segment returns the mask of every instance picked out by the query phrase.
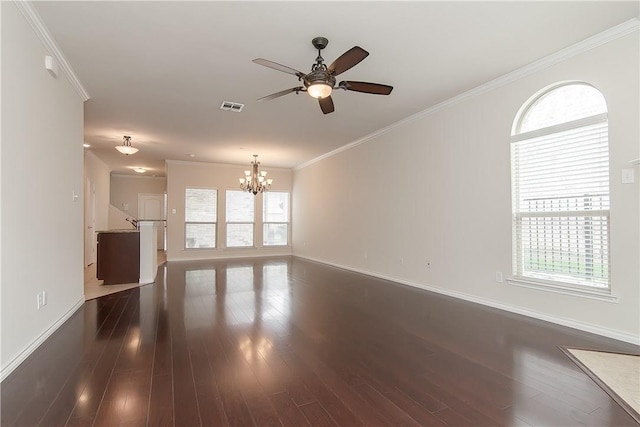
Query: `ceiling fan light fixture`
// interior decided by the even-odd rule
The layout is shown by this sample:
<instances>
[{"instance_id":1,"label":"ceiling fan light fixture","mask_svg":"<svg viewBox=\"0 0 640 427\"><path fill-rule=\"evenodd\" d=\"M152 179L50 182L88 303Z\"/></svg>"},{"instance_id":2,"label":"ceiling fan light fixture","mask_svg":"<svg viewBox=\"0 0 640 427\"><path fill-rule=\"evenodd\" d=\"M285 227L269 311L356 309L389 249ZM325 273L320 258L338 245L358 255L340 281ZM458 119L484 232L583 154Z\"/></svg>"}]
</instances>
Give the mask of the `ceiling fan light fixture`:
<instances>
[{"instance_id":1,"label":"ceiling fan light fixture","mask_svg":"<svg viewBox=\"0 0 640 427\"><path fill-rule=\"evenodd\" d=\"M324 98L331 95L333 87L325 82L319 81L321 82L314 82L310 84L307 88L308 93L311 97L319 99Z\"/></svg>"}]
</instances>

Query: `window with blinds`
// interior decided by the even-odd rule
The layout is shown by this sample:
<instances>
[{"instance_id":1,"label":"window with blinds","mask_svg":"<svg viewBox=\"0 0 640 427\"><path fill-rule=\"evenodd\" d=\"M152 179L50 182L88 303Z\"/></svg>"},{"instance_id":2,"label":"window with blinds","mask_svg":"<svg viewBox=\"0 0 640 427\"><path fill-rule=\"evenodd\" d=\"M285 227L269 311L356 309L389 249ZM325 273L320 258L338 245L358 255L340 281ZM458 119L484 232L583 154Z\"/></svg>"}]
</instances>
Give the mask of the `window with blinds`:
<instances>
[{"instance_id":1,"label":"window with blinds","mask_svg":"<svg viewBox=\"0 0 640 427\"><path fill-rule=\"evenodd\" d=\"M609 290L609 159L607 109L603 95L592 86L579 82L555 87L539 96L523 109L523 113L516 123L511 145L513 222L513 275L547 284L605 290Z\"/></svg>"},{"instance_id":2,"label":"window with blinds","mask_svg":"<svg viewBox=\"0 0 640 427\"><path fill-rule=\"evenodd\" d=\"M289 192L272 192L263 193L263 246L284 246L288 244L289 207Z\"/></svg>"},{"instance_id":3,"label":"window with blinds","mask_svg":"<svg viewBox=\"0 0 640 427\"><path fill-rule=\"evenodd\" d=\"M254 228L254 216L255 196L250 192L234 190L226 190L226 247L251 247L255 244L253 242Z\"/></svg>"},{"instance_id":4,"label":"window with blinds","mask_svg":"<svg viewBox=\"0 0 640 427\"><path fill-rule=\"evenodd\" d=\"M216 248L217 201L217 190L213 189L199 188L185 188L185 249L193 249Z\"/></svg>"}]
</instances>

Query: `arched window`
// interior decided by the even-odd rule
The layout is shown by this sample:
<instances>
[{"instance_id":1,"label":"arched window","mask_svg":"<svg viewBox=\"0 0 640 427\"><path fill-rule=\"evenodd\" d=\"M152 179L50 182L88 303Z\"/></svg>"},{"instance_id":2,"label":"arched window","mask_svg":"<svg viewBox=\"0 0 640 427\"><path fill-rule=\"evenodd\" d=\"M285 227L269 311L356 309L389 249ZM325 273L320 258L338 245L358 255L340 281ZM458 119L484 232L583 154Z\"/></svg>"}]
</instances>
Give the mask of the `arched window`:
<instances>
[{"instance_id":1,"label":"arched window","mask_svg":"<svg viewBox=\"0 0 640 427\"><path fill-rule=\"evenodd\" d=\"M518 278L535 283L605 290L609 290L609 161L607 107L603 94L591 85L573 82L554 86L535 96L524 105L514 123L511 142L513 225L513 274Z\"/></svg>"}]
</instances>

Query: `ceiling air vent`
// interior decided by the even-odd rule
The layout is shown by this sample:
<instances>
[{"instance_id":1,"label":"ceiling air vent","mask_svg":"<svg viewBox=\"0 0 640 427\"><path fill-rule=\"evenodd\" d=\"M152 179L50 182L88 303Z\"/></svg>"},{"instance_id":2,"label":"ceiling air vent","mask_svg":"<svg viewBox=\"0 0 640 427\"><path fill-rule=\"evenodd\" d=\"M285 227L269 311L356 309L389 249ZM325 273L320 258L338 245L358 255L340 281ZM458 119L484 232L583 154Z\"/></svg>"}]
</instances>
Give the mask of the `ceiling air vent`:
<instances>
[{"instance_id":1,"label":"ceiling air vent","mask_svg":"<svg viewBox=\"0 0 640 427\"><path fill-rule=\"evenodd\" d=\"M244 107L244 104L233 102L227 101L223 101L222 105L221 105L220 109L228 111L241 112Z\"/></svg>"}]
</instances>

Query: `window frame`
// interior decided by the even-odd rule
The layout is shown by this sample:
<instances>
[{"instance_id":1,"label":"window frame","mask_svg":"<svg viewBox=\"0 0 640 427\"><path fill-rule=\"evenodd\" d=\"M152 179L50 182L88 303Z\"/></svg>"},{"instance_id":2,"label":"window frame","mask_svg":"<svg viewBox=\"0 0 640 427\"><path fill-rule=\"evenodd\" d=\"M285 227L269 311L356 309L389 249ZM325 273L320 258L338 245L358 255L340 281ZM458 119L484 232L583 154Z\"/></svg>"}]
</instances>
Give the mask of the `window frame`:
<instances>
[{"instance_id":1,"label":"window frame","mask_svg":"<svg viewBox=\"0 0 640 427\"><path fill-rule=\"evenodd\" d=\"M512 134L510 142L511 160L512 236L512 276L507 280L509 284L559 293L580 296L595 299L616 302L617 298L611 292L610 201L607 209L587 210L572 210L560 211L546 210L538 212L528 211L521 211L519 190L520 169L515 156L521 142L526 142L544 136L551 136L567 131L586 128L591 125L605 124L608 133L608 110L604 96L598 89L586 82L573 82L564 82L549 86L534 95L522 105L512 125ZM604 223L606 240L606 287L586 284L587 280L582 280L575 274L571 281L562 281L558 276L570 277L571 273L554 271L549 269L545 272L539 272L526 274L523 258L526 243L524 242L521 221L524 216L531 217L535 216L559 219L553 224L561 224L561 217L572 218L584 218L585 223L590 218L606 218ZM524 121L529 113L534 110L542 98L556 90L569 85L586 85L599 92L603 97L605 112L520 133ZM607 166L608 180L606 197L610 200L611 192L611 174L610 155L606 154L610 161ZM608 153L611 152L608 135L606 143Z\"/></svg>"},{"instance_id":2,"label":"window frame","mask_svg":"<svg viewBox=\"0 0 640 427\"><path fill-rule=\"evenodd\" d=\"M288 247L290 244L290 222L291 196L289 191L271 191L263 193L262 220L262 229L263 233L262 240L262 247ZM287 222L279 221L265 221L267 204L264 198L274 193L283 193L287 195ZM286 231L287 239L285 244L267 244L265 238L266 240L266 229L269 224L280 225L286 225L287 233Z\"/></svg>"},{"instance_id":3,"label":"window frame","mask_svg":"<svg viewBox=\"0 0 640 427\"><path fill-rule=\"evenodd\" d=\"M185 203L184 210L184 230L183 249L188 251L197 250L210 250L217 249L218 245L217 243L218 237L218 188L186 186L184 192L184 199ZM214 210L215 214L215 221L187 221L187 194L188 190L206 190L215 192L215 206ZM212 224L214 228L214 236L213 247L187 247L187 229L190 224Z\"/></svg>"},{"instance_id":4,"label":"window frame","mask_svg":"<svg viewBox=\"0 0 640 427\"><path fill-rule=\"evenodd\" d=\"M256 208L256 199L254 195L248 192L242 190L232 189L227 189L225 192L225 247L232 249L241 249L254 248L256 247L255 240ZM243 221L229 221L228 215L229 201L228 195L230 192L239 193L245 193L251 196L253 203L253 222ZM244 224L246 225L250 224L252 226L251 243L250 245L238 246L229 246L229 224L234 225L240 225Z\"/></svg>"}]
</instances>

